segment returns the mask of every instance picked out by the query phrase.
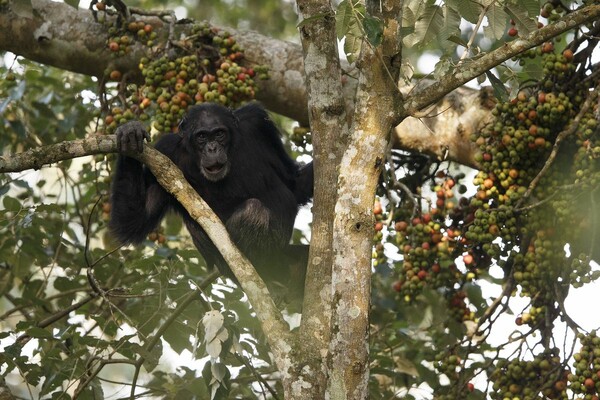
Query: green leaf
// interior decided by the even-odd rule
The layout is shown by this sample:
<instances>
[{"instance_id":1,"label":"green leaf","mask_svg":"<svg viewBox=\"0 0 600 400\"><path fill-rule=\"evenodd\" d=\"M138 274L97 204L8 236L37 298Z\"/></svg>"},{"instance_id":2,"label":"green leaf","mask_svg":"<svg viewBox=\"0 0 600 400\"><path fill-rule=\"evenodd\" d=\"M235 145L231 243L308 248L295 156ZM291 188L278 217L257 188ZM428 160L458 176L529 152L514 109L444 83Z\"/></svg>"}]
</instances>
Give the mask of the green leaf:
<instances>
[{"instance_id":1,"label":"green leaf","mask_svg":"<svg viewBox=\"0 0 600 400\"><path fill-rule=\"evenodd\" d=\"M497 99L502 102L507 101L509 97L508 91L502 82L494 74L489 71L486 71L486 75L488 78L494 90L494 94Z\"/></svg>"},{"instance_id":2,"label":"green leaf","mask_svg":"<svg viewBox=\"0 0 600 400\"><path fill-rule=\"evenodd\" d=\"M461 18L457 10L451 7L446 4L444 4L442 8L443 23L441 27L440 34L440 38L443 40L450 38L452 36L459 36L460 32L459 25L460 27Z\"/></svg>"},{"instance_id":3,"label":"green leaf","mask_svg":"<svg viewBox=\"0 0 600 400\"><path fill-rule=\"evenodd\" d=\"M486 15L488 20L488 25L484 29L485 34L489 37L494 39L498 39L502 38L505 32L507 23L508 17L504 10L501 7L494 4L489 10Z\"/></svg>"},{"instance_id":4,"label":"green leaf","mask_svg":"<svg viewBox=\"0 0 600 400\"><path fill-rule=\"evenodd\" d=\"M447 38L447 39L452 42L461 46L466 47L468 46L468 43L460 37L455 35L452 35Z\"/></svg>"},{"instance_id":5,"label":"green leaf","mask_svg":"<svg viewBox=\"0 0 600 400\"><path fill-rule=\"evenodd\" d=\"M510 3L506 5L505 10L510 17L515 23L515 25L520 35L524 35L537 30L537 22L531 17L526 8L524 8L520 3L516 3L510 4Z\"/></svg>"},{"instance_id":6,"label":"green leaf","mask_svg":"<svg viewBox=\"0 0 600 400\"><path fill-rule=\"evenodd\" d=\"M166 330L163 336L164 340L168 343L175 352L180 353L184 350L192 350L192 345L190 342L190 336L194 335L194 331L190 329L189 324L179 325L173 326Z\"/></svg>"},{"instance_id":7,"label":"green leaf","mask_svg":"<svg viewBox=\"0 0 600 400\"><path fill-rule=\"evenodd\" d=\"M427 44L437 36L440 32L440 27L442 27L444 22L442 8L438 6L431 6L426 9L421 18L417 22L416 27L416 31L422 38L422 43L419 45L423 46Z\"/></svg>"},{"instance_id":8,"label":"green leaf","mask_svg":"<svg viewBox=\"0 0 600 400\"><path fill-rule=\"evenodd\" d=\"M20 201L12 197L6 196L5 196L3 200L3 205L6 211L18 212L22 210L22 205Z\"/></svg>"},{"instance_id":9,"label":"green leaf","mask_svg":"<svg viewBox=\"0 0 600 400\"><path fill-rule=\"evenodd\" d=\"M415 25L415 29L414 33L405 37L404 44L408 47L412 47L418 44L420 48L423 47L436 37L439 34L440 28L443 24L443 18L440 6L431 6L426 8L422 15L418 19Z\"/></svg>"},{"instance_id":10,"label":"green leaf","mask_svg":"<svg viewBox=\"0 0 600 400\"><path fill-rule=\"evenodd\" d=\"M404 3L404 8L403 13L409 12L415 17L415 21L423 14L428 7L432 7L434 3L430 0L429 1L417 0L406 0Z\"/></svg>"},{"instance_id":11,"label":"green leaf","mask_svg":"<svg viewBox=\"0 0 600 400\"><path fill-rule=\"evenodd\" d=\"M93 379L88 386L86 386L82 392L81 392L77 398L80 400L91 400L104 399L105 397L103 391L102 385L99 379Z\"/></svg>"},{"instance_id":12,"label":"green leaf","mask_svg":"<svg viewBox=\"0 0 600 400\"><path fill-rule=\"evenodd\" d=\"M72 278L62 277L58 276L54 281L54 288L62 292L73 289L75 289L82 286L81 282Z\"/></svg>"},{"instance_id":13,"label":"green leaf","mask_svg":"<svg viewBox=\"0 0 600 400\"><path fill-rule=\"evenodd\" d=\"M375 47L381 44L383 36L383 23L380 19L369 16L366 16L363 21L363 27L366 33L366 37L370 44Z\"/></svg>"},{"instance_id":14,"label":"green leaf","mask_svg":"<svg viewBox=\"0 0 600 400\"><path fill-rule=\"evenodd\" d=\"M475 24L478 22L480 15L483 11L483 7L479 2L471 0L447 0L448 7L449 6L456 9L462 18L463 18L469 22Z\"/></svg>"},{"instance_id":15,"label":"green leaf","mask_svg":"<svg viewBox=\"0 0 600 400\"><path fill-rule=\"evenodd\" d=\"M483 310L486 308L487 304L482 294L482 289L478 284L470 283L466 285L465 284L465 288L470 302L476 306L478 310Z\"/></svg>"},{"instance_id":16,"label":"green leaf","mask_svg":"<svg viewBox=\"0 0 600 400\"><path fill-rule=\"evenodd\" d=\"M536 80L541 80L543 76L543 66L538 62L527 62L523 67L523 69L518 73L519 81L523 81L531 79Z\"/></svg>"},{"instance_id":17,"label":"green leaf","mask_svg":"<svg viewBox=\"0 0 600 400\"><path fill-rule=\"evenodd\" d=\"M341 40L347 33L349 29L351 18L352 20L352 6L349 0L343 0L338 6L336 14L336 33L339 40Z\"/></svg>"},{"instance_id":18,"label":"green leaf","mask_svg":"<svg viewBox=\"0 0 600 400\"><path fill-rule=\"evenodd\" d=\"M416 22L416 17L414 13L410 9L406 8L403 12L402 17L402 28L408 30L410 30L411 33L414 32L414 26Z\"/></svg>"},{"instance_id":19,"label":"green leaf","mask_svg":"<svg viewBox=\"0 0 600 400\"><path fill-rule=\"evenodd\" d=\"M61 206L57 204L50 203L48 204L41 204L36 206L35 209L37 213L45 212L49 213L53 212L61 214L64 212L64 207Z\"/></svg>"},{"instance_id":20,"label":"green leaf","mask_svg":"<svg viewBox=\"0 0 600 400\"><path fill-rule=\"evenodd\" d=\"M163 353L162 341L158 340L154 346L152 347L151 351L147 351L144 347L140 347L137 353L144 357L144 362L143 364L145 369L149 372L153 371L158 365L160 358Z\"/></svg>"},{"instance_id":21,"label":"green leaf","mask_svg":"<svg viewBox=\"0 0 600 400\"><path fill-rule=\"evenodd\" d=\"M347 34L345 38L344 47L344 52L349 62L351 63L355 61L360 51L362 43L362 36L357 36L353 34Z\"/></svg>"},{"instance_id":22,"label":"green leaf","mask_svg":"<svg viewBox=\"0 0 600 400\"><path fill-rule=\"evenodd\" d=\"M26 334L31 337L34 338L41 338L48 339L53 337L51 333L47 330L43 328L36 327L32 327L32 328L27 329Z\"/></svg>"},{"instance_id":23,"label":"green leaf","mask_svg":"<svg viewBox=\"0 0 600 400\"><path fill-rule=\"evenodd\" d=\"M529 17L536 17L539 15L541 8L542 2L539 0L522 0L514 1L514 0L507 5L512 6L513 4L517 4L519 5L524 9L525 9Z\"/></svg>"}]
</instances>

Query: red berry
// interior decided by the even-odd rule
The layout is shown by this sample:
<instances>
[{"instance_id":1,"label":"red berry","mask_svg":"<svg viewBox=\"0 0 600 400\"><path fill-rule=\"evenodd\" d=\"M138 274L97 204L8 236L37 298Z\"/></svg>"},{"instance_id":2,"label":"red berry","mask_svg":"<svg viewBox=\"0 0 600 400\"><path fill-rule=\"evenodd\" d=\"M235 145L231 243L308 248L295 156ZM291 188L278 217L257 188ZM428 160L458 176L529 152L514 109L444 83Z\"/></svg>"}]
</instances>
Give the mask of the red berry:
<instances>
[{"instance_id":1,"label":"red berry","mask_svg":"<svg viewBox=\"0 0 600 400\"><path fill-rule=\"evenodd\" d=\"M567 49L563 51L563 55L567 61L572 61L574 56L573 51L569 49Z\"/></svg>"},{"instance_id":2,"label":"red berry","mask_svg":"<svg viewBox=\"0 0 600 400\"><path fill-rule=\"evenodd\" d=\"M403 221L397 221L395 225L395 230L401 232L399 231L404 231L406 230L408 226L407 222Z\"/></svg>"},{"instance_id":3,"label":"red berry","mask_svg":"<svg viewBox=\"0 0 600 400\"><path fill-rule=\"evenodd\" d=\"M529 134L533 136L537 135L538 129L537 125L531 125L529 128Z\"/></svg>"},{"instance_id":4,"label":"red berry","mask_svg":"<svg viewBox=\"0 0 600 400\"><path fill-rule=\"evenodd\" d=\"M378 201L376 201L373 208L373 214L377 215L382 214L382 207L380 202Z\"/></svg>"},{"instance_id":5,"label":"red berry","mask_svg":"<svg viewBox=\"0 0 600 400\"><path fill-rule=\"evenodd\" d=\"M542 45L542 53L550 53L554 51L554 46L552 42L547 42Z\"/></svg>"},{"instance_id":6,"label":"red berry","mask_svg":"<svg viewBox=\"0 0 600 400\"><path fill-rule=\"evenodd\" d=\"M546 94L544 92L540 92L538 95L538 103L542 104L545 103L546 98Z\"/></svg>"},{"instance_id":7,"label":"red berry","mask_svg":"<svg viewBox=\"0 0 600 400\"><path fill-rule=\"evenodd\" d=\"M111 71L109 76L112 81L118 81L120 80L122 76L121 72L117 70L112 70L114 71Z\"/></svg>"},{"instance_id":8,"label":"red berry","mask_svg":"<svg viewBox=\"0 0 600 400\"><path fill-rule=\"evenodd\" d=\"M518 34L518 30L515 28L513 27L508 30L508 35L512 37L516 36Z\"/></svg>"},{"instance_id":9,"label":"red berry","mask_svg":"<svg viewBox=\"0 0 600 400\"><path fill-rule=\"evenodd\" d=\"M467 254L463 256L463 261L465 265L471 265L473 263L474 259L472 255L471 254Z\"/></svg>"}]
</instances>

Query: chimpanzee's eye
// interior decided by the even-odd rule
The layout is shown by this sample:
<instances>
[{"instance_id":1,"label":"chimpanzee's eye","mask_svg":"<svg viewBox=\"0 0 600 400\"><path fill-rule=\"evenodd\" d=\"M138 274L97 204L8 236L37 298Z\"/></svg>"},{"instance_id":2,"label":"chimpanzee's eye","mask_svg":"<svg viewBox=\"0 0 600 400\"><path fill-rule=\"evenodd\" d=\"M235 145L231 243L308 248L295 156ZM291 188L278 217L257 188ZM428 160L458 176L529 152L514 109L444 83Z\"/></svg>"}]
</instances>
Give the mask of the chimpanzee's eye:
<instances>
[{"instance_id":1,"label":"chimpanzee's eye","mask_svg":"<svg viewBox=\"0 0 600 400\"><path fill-rule=\"evenodd\" d=\"M217 131L216 137L215 135L216 140L222 141L226 139L226 132L224 131L219 131L218 133Z\"/></svg>"}]
</instances>

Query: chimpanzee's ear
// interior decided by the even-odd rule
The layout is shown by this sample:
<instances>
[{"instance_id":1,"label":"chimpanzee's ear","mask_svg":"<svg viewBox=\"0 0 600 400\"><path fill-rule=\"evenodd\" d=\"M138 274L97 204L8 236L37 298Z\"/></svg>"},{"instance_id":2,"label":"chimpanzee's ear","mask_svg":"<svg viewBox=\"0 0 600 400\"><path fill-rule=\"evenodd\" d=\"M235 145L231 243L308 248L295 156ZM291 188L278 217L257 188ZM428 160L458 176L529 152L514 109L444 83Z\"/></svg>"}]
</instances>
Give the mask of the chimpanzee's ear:
<instances>
[{"instance_id":1,"label":"chimpanzee's ear","mask_svg":"<svg viewBox=\"0 0 600 400\"><path fill-rule=\"evenodd\" d=\"M185 128L186 124L187 121L185 115L180 122L178 126L178 130L177 131L179 135L183 135L182 133Z\"/></svg>"}]
</instances>

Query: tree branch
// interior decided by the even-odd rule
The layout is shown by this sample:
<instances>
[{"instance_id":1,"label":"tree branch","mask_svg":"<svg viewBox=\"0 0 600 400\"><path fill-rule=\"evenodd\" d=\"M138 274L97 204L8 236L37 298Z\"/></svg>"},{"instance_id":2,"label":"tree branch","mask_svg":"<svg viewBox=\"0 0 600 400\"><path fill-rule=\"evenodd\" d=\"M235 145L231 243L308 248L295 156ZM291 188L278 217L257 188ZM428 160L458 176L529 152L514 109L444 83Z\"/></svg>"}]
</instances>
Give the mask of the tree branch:
<instances>
[{"instance_id":1,"label":"tree branch","mask_svg":"<svg viewBox=\"0 0 600 400\"><path fill-rule=\"evenodd\" d=\"M596 4L584 7L565 16L558 21L532 32L525 36L504 44L499 48L486 54L474 61L465 61L450 73L423 89L413 91L406 101L404 116L414 115L419 111L428 106L437 102L450 92L505 61L529 49L539 45L563 33L582 25L596 21L600 18L600 5Z\"/></svg>"},{"instance_id":2,"label":"tree branch","mask_svg":"<svg viewBox=\"0 0 600 400\"><path fill-rule=\"evenodd\" d=\"M402 109L402 97L396 85L400 70L400 22L402 18L402 0L367 0L366 5L367 14L382 21L383 31L382 45L375 47L364 37L362 41L360 55L356 64L359 72L353 123L350 128L350 134L339 165L339 177L337 181L338 198L334 209L332 287L333 294L332 315L333 335L330 348L332 370L329 376L327 392L334 399L337 393L345 393L347 399L363 399L368 397L369 357L369 322L371 278L371 251L373 244L374 223L373 204L376 189L389 146L390 136L397 111Z\"/></svg>"},{"instance_id":3,"label":"tree branch","mask_svg":"<svg viewBox=\"0 0 600 400\"><path fill-rule=\"evenodd\" d=\"M316 0L298 0L298 9L302 21L300 25L300 37L304 51L304 69L308 99L307 103L313 140L313 157L315 169L315 182L328 182L328 184L316 184L314 190L314 203L319 206L313 208L313 220L310 251L305 286L305 293L314 295L305 297L299 343L303 348L299 351L313 371L303 370L303 374L312 373L313 377L307 377L307 381L315 381L317 385L304 386L294 382L289 382L302 388L302 392L298 391L298 398L317 398L323 395L323 389L327 383L327 361L331 332L331 270L333 262L332 244L333 232L333 220L337 195L336 185L340 156L343 150L344 139L348 134L348 126L346 122L346 106L342 84L342 71L338 54L337 39L335 33L335 13L328 1Z\"/></svg>"},{"instance_id":4,"label":"tree branch","mask_svg":"<svg viewBox=\"0 0 600 400\"><path fill-rule=\"evenodd\" d=\"M232 242L223 224L198 194L188 183L181 172L170 159L146 144L142 154L127 154L148 166L160 184L180 202L194 220L201 225L231 268L255 310L273 353L275 361L280 371L286 371L289 366L285 361L291 347L291 334L288 326L273 301L266 286L251 264ZM44 165L68 159L89 155L117 152L116 137L112 136L92 136L86 139L72 141L36 148L17 154L0 157L0 173L15 172L33 168L38 169Z\"/></svg>"},{"instance_id":5,"label":"tree branch","mask_svg":"<svg viewBox=\"0 0 600 400\"><path fill-rule=\"evenodd\" d=\"M141 76L138 69L139 60L145 56L151 57L156 48L151 49L136 42L131 45L131 52L121 57L114 58L106 44L110 23L101 23L95 20L90 10L84 9L76 9L64 3L59 3L48 0L31 0L31 12L17 11L10 7L6 10L0 11L0 49L12 52L28 59L86 75L102 77L107 69L117 69ZM302 53L299 45L261 35L255 32L238 30L225 28L236 37L236 41L245 49L245 63L265 65L269 65L270 79L266 81L259 81L259 90L256 97L273 111L307 124L306 95L303 76ZM157 47L165 46L170 27L159 18L143 16L139 18L154 26L154 31L158 34ZM191 23L176 24L176 34L189 31ZM114 18L106 14L106 20L114 25Z\"/></svg>"}]
</instances>

